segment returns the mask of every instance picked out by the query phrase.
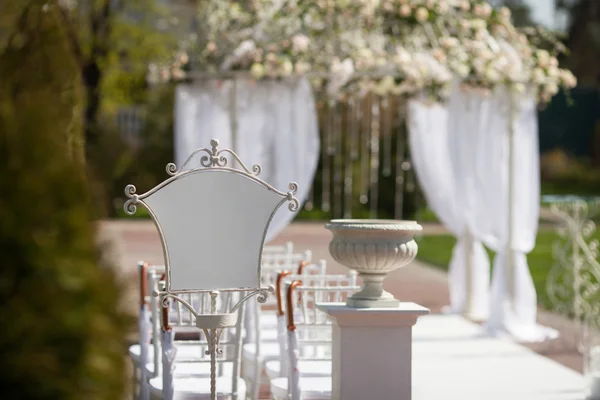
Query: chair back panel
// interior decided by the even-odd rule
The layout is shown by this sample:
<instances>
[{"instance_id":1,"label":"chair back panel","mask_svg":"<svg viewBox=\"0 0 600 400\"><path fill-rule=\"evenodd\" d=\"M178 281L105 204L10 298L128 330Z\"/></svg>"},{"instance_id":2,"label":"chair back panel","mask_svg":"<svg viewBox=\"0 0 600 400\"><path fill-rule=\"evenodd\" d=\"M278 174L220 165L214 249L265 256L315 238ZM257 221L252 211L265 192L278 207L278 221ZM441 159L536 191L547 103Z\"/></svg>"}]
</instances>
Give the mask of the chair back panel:
<instances>
[{"instance_id":1,"label":"chair back panel","mask_svg":"<svg viewBox=\"0 0 600 400\"><path fill-rule=\"evenodd\" d=\"M230 288L251 288L259 286L259 267L264 239L272 215L282 202L282 197L249 177L232 171L202 170L189 173L171 182L149 196L145 201L155 215L163 235L170 269L170 291L199 289L208 290Z\"/></svg>"}]
</instances>

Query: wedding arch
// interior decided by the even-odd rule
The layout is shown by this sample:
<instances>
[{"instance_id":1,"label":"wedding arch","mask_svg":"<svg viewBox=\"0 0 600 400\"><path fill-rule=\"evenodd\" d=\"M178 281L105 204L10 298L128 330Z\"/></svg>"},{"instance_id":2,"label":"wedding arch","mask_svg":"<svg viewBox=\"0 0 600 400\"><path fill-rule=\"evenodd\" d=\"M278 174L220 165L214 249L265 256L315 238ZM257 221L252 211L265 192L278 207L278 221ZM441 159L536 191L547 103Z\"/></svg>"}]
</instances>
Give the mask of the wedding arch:
<instances>
[{"instance_id":1,"label":"wedding arch","mask_svg":"<svg viewBox=\"0 0 600 400\"><path fill-rule=\"evenodd\" d=\"M413 167L430 207L458 239L450 267L451 310L486 320L492 333L506 332L522 340L539 340L553 333L535 325L536 295L525 257L535 243L539 210L539 183L536 104L547 103L561 88L571 89L577 82L570 71L559 68L557 55L565 50L559 42L541 29L517 30L512 24L508 8L495 9L483 0L258 0L250 1L216 0L201 2L199 31L184 44L171 65L151 67L149 79L178 81L176 131L187 132L176 144L182 154L194 146L193 135L215 135L217 130L228 132L223 142L252 161L273 166L273 180L282 169L296 174L310 186L320 153L322 168L320 206L335 216L351 217L356 200L369 205L371 217L377 216L379 185L394 186L393 216L402 218L404 188L414 186ZM277 144L294 150L292 159L264 161L268 148ZM497 251L490 295L489 262L483 244ZM298 196L308 208L316 206L315 198L308 190ZM271 238L288 223L289 219L275 222ZM189 121L207 121L210 114L210 124L200 126ZM319 148L318 124L323 127ZM204 107L189 106L203 101Z\"/></svg>"}]
</instances>

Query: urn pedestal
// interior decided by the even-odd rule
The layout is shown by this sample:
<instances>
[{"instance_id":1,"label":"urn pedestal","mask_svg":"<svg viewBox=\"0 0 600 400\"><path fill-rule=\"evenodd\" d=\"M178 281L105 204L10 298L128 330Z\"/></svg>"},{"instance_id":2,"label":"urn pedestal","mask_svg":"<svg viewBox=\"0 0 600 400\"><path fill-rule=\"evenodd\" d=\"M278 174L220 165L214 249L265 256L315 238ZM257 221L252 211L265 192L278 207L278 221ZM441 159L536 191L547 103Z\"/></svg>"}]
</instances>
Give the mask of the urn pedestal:
<instances>
[{"instance_id":1,"label":"urn pedestal","mask_svg":"<svg viewBox=\"0 0 600 400\"><path fill-rule=\"evenodd\" d=\"M357 293L347 300L347 306L357 308L397 308L400 303L392 294L384 290L383 282L389 273L408 264L415 258L418 248L417 244L414 240L414 235L423 229L416 221L373 220L332 220L325 227L335 235L329 245L330 254L339 263L358 272L364 283L362 290Z\"/></svg>"}]
</instances>

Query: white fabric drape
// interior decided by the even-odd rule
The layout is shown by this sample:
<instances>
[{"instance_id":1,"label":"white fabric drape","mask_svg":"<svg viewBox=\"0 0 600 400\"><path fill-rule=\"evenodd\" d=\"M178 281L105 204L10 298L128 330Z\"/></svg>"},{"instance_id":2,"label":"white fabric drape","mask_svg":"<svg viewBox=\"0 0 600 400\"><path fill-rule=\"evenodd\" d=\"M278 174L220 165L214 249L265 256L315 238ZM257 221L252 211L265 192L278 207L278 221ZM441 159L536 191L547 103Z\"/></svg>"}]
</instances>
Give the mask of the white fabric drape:
<instances>
[{"instance_id":1,"label":"white fabric drape","mask_svg":"<svg viewBox=\"0 0 600 400\"><path fill-rule=\"evenodd\" d=\"M299 367L299 354L298 341L296 336L296 332L292 330L288 330L287 334L288 336L288 343L287 347L289 367L288 384L288 392L291 400L301 400L300 376Z\"/></svg>"},{"instance_id":2,"label":"white fabric drape","mask_svg":"<svg viewBox=\"0 0 600 400\"><path fill-rule=\"evenodd\" d=\"M140 356L139 360L140 374L140 393L139 395L140 399L146 399L150 397L148 382L149 377L147 367L149 356L149 349L151 338L152 325L150 321L150 317L147 305L142 305L140 309L138 325L140 337Z\"/></svg>"},{"instance_id":3,"label":"white fabric drape","mask_svg":"<svg viewBox=\"0 0 600 400\"><path fill-rule=\"evenodd\" d=\"M287 343L287 332L286 319L285 315L278 315L277 322L277 339L281 350L279 359L280 361L280 377L284 377L287 376L288 366Z\"/></svg>"},{"instance_id":4,"label":"white fabric drape","mask_svg":"<svg viewBox=\"0 0 600 400\"><path fill-rule=\"evenodd\" d=\"M486 327L490 333L497 336L507 334L521 341L540 341L557 336L557 331L536 324L537 306L537 296L525 255L535 247L540 208L539 150L537 128L537 108L533 95L513 96L512 105L514 110L512 147L508 127L503 128L493 123L487 125L493 129L481 131L482 147L488 149L487 155L479 154L478 168L481 172L480 191L483 195L482 202L488 204L488 218L482 218L488 225L481 224L478 234L487 246L496 252L492 283L490 316ZM511 101L508 90L497 91L489 101L492 112L510 115ZM509 203L512 210L512 235L509 235ZM513 283L508 283L509 267L514 271ZM512 197L509 202L509 180L512 180ZM509 166L512 170L509 176ZM510 265L508 257L512 258Z\"/></svg>"},{"instance_id":5,"label":"white fabric drape","mask_svg":"<svg viewBox=\"0 0 600 400\"><path fill-rule=\"evenodd\" d=\"M458 123L448 110L459 113L460 99L455 91L447 106L439 104L429 104L419 99L411 100L408 105L408 123L410 152L415 171L429 205L443 223L459 240L454 248L449 268L449 276L450 308L452 312L465 313L476 319L486 319L489 311L489 259L480 240L474 240L473 232L476 221L473 216L477 193L472 174L474 169L468 153L474 150L458 143L474 144L476 131L466 129L456 130L451 128ZM469 260L473 268L466 268Z\"/></svg>"},{"instance_id":6,"label":"white fabric drape","mask_svg":"<svg viewBox=\"0 0 600 400\"><path fill-rule=\"evenodd\" d=\"M449 272L449 285L452 311L461 312L470 311L471 317L483 319L489 315L487 327L491 334L507 333L519 340L534 341L553 336L555 332L536 324L537 307L535 290L525 256L535 245L539 212L539 158L536 104L531 94L515 96L513 155L509 157L509 132L511 100L507 89L499 89L488 95L472 91L463 91L456 87L446 105L435 104L429 105L417 100L410 101L408 122L411 154L417 176L430 206L448 228L459 239L454 249ZM507 283L508 215L508 170L512 158L512 188L513 230L511 252L515 269L514 289L515 302L510 302ZM489 261L482 243L496 251L491 297L489 293Z\"/></svg>"},{"instance_id":7,"label":"white fabric drape","mask_svg":"<svg viewBox=\"0 0 600 400\"><path fill-rule=\"evenodd\" d=\"M173 377L173 372L175 368L175 359L177 352L177 348L173 345L174 333L171 329L167 331L161 331L162 359L162 363L163 397L164 400L173 400L174 396Z\"/></svg>"},{"instance_id":8,"label":"white fabric drape","mask_svg":"<svg viewBox=\"0 0 600 400\"><path fill-rule=\"evenodd\" d=\"M305 78L297 82L254 82L247 80L239 80L235 83L210 81L179 85L176 90L175 113L175 157L177 166L181 166L193 150L202 147L209 147L210 138L219 139L220 148L232 148L249 168L255 163L262 166L261 178L279 190L286 192L290 182L298 182L299 189L296 196L301 203L308 197L319 158L319 134L313 94L309 83ZM268 231L266 241L270 241L289 224L296 215L283 206L275 215ZM189 168L199 166L198 161L189 164ZM232 135L232 126L237 126L237 133Z\"/></svg>"}]
</instances>

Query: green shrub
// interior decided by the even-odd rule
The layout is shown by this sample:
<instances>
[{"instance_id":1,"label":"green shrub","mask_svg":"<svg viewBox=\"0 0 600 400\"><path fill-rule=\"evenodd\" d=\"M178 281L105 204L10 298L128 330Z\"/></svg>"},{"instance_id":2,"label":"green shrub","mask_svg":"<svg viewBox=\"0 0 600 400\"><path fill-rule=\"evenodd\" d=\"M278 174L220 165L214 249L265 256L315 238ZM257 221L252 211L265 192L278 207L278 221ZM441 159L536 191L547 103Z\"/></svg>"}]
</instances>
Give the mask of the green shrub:
<instances>
[{"instance_id":1,"label":"green shrub","mask_svg":"<svg viewBox=\"0 0 600 400\"><path fill-rule=\"evenodd\" d=\"M2 273L0 277L0 322L2 329L0 336L0 385L4 399L113 400L122 398L125 382L125 338L130 320L120 310L121 292L113 271L103 261L97 246L92 203L81 152L80 93L76 66L60 26L56 10L49 0L28 0L23 6L10 33L12 40L0 53L0 153L4 167L0 172L0 251L2 255Z\"/></svg>"}]
</instances>

